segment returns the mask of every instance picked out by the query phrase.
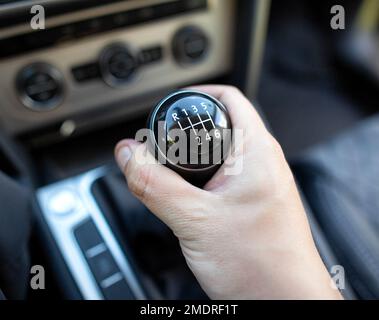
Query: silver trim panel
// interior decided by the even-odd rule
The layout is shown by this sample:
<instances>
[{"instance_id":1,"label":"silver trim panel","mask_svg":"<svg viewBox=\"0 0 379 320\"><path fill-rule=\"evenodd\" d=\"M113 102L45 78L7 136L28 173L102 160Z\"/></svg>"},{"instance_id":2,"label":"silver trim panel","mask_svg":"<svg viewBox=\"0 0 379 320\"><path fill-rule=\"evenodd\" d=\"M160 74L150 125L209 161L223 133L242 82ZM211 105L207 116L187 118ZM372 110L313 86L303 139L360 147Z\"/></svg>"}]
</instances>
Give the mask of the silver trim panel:
<instances>
[{"instance_id":1,"label":"silver trim panel","mask_svg":"<svg viewBox=\"0 0 379 320\"><path fill-rule=\"evenodd\" d=\"M106 246L113 257L120 270L120 274L117 273L102 281L100 286L106 288L125 278L131 290L137 299L145 299L146 297L140 284L129 263L128 259L123 252L110 227L95 200L91 192L91 185L98 179L106 174L107 169L102 167L75 177L41 188L37 192L37 198L44 218L57 244L71 274L84 298L84 299L97 300L105 299L75 238L74 233L74 229L90 217L96 226L104 242L104 247ZM59 212L55 212L50 204L60 192L72 192L79 201L74 207L75 209L64 215ZM99 255L102 248L97 246L86 251L86 255Z\"/></svg>"}]
</instances>

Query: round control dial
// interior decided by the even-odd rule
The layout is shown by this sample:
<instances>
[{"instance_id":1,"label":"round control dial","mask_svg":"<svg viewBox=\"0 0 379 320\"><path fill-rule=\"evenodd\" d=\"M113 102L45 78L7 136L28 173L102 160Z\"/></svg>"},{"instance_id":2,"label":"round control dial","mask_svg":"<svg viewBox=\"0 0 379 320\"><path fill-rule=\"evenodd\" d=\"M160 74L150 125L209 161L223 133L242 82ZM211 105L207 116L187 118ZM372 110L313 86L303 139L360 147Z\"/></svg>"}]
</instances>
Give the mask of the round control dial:
<instances>
[{"instance_id":1,"label":"round control dial","mask_svg":"<svg viewBox=\"0 0 379 320\"><path fill-rule=\"evenodd\" d=\"M99 62L100 68L101 73L103 78L106 83L112 86L123 84L129 81L136 71L138 67L138 60L129 48L128 49L125 45L116 43L105 48L101 54Z\"/></svg>"},{"instance_id":2,"label":"round control dial","mask_svg":"<svg viewBox=\"0 0 379 320\"><path fill-rule=\"evenodd\" d=\"M201 184L205 182L214 174L222 163L230 147L231 127L231 123L226 108L217 100L213 97L204 93L190 90L185 90L173 93L161 101L153 111L149 119L148 125L151 133L151 144L154 148L155 157L161 162L180 174L185 178L195 184Z\"/></svg>"},{"instance_id":3,"label":"round control dial","mask_svg":"<svg viewBox=\"0 0 379 320\"><path fill-rule=\"evenodd\" d=\"M208 52L209 46L209 40L204 31L203 31L197 27L192 26L188 26L180 29L174 36L172 46L173 53L175 58L179 63L184 64L188 64L194 63L200 61L205 57Z\"/></svg>"},{"instance_id":4,"label":"round control dial","mask_svg":"<svg viewBox=\"0 0 379 320\"><path fill-rule=\"evenodd\" d=\"M16 87L21 100L25 106L34 110L42 111L45 110L49 110L59 105L63 98L63 77L59 70L48 64L44 63L34 63L22 69L18 74L16 80Z\"/></svg>"}]
</instances>

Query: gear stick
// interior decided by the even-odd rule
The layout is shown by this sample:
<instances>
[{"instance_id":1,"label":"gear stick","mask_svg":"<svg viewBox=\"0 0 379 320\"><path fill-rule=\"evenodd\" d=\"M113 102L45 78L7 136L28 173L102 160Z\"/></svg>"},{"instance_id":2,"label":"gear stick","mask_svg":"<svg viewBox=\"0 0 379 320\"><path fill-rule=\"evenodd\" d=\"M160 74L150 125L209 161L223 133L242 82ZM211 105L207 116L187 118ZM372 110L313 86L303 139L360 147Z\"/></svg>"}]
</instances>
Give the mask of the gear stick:
<instances>
[{"instance_id":1,"label":"gear stick","mask_svg":"<svg viewBox=\"0 0 379 320\"><path fill-rule=\"evenodd\" d=\"M213 97L204 93L192 90L180 90L169 95L159 102L150 115L148 122L148 127L150 131L148 142L151 151L159 162L172 169L188 181L197 186L202 186L210 179L223 163L230 148L231 134L231 122L227 110L223 104Z\"/></svg>"}]
</instances>

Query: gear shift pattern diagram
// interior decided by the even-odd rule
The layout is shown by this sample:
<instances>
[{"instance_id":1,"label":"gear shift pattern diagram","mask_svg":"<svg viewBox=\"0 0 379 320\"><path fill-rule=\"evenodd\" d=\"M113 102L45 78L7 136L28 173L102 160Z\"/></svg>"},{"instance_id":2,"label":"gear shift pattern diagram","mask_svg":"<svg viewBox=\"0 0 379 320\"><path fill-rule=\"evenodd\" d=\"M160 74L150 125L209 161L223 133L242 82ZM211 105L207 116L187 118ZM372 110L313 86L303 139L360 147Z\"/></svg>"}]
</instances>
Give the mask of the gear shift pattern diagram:
<instances>
[{"instance_id":1,"label":"gear shift pattern diagram","mask_svg":"<svg viewBox=\"0 0 379 320\"><path fill-rule=\"evenodd\" d=\"M230 148L231 140L231 122L226 108L215 98L207 94L192 90L181 90L171 94L159 102L150 115L148 122L148 127L151 133L149 143L152 152L160 163L164 164L195 185L201 186L215 173L223 162Z\"/></svg>"}]
</instances>

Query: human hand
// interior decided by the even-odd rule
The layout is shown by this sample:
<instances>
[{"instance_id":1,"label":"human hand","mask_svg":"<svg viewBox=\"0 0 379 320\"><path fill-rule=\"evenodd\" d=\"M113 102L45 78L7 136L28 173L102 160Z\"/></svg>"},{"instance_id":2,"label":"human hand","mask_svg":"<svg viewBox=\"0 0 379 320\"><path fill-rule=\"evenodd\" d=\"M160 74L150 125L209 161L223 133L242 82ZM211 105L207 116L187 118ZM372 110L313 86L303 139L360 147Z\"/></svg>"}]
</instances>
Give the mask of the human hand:
<instances>
[{"instance_id":1,"label":"human hand","mask_svg":"<svg viewBox=\"0 0 379 320\"><path fill-rule=\"evenodd\" d=\"M209 297L217 299L327 299L341 298L339 292L330 286L330 277L315 247L305 213L292 175L279 144L266 129L258 114L247 99L236 88L225 86L200 86L193 89L207 93L217 98L227 107L234 129L243 129L243 138L233 155L232 161L243 160L243 167L238 175L225 175L226 163L202 189L191 185L176 173L160 164L152 164L153 158L143 164L137 160L137 154L152 158L145 145L132 140L122 140L115 148L116 159L127 180L129 188L156 216L169 226L178 238L184 255L188 265Z\"/></svg>"}]
</instances>

